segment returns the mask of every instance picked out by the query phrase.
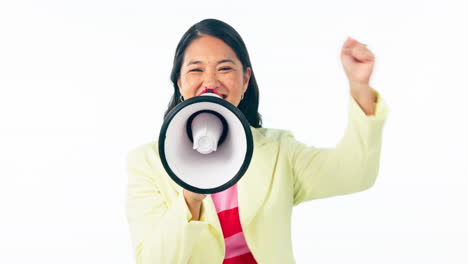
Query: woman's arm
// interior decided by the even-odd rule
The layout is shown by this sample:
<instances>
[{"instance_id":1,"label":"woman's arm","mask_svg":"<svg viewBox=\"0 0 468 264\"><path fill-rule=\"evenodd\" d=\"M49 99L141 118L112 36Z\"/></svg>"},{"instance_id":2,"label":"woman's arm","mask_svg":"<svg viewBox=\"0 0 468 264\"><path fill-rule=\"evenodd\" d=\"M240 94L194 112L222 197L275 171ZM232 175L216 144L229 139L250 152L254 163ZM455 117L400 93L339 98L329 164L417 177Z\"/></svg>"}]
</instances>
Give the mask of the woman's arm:
<instances>
[{"instance_id":1,"label":"woman's arm","mask_svg":"<svg viewBox=\"0 0 468 264\"><path fill-rule=\"evenodd\" d=\"M287 149L294 185L294 205L309 200L352 193L364 190L372 186L377 176L379 167L382 131L387 112L387 107L375 90L377 101L374 107L375 111L374 115L367 116L354 98L350 97L349 122L343 137L335 148L316 148L297 141L291 133L284 133L281 144Z\"/></svg>"},{"instance_id":2,"label":"woman's arm","mask_svg":"<svg viewBox=\"0 0 468 264\"><path fill-rule=\"evenodd\" d=\"M375 111L374 105L377 98L369 84L375 62L375 58L372 52L368 49L366 45L351 38L348 38L343 44L340 57L344 70L349 82L351 96L358 104L366 115L373 115Z\"/></svg>"},{"instance_id":3,"label":"woman's arm","mask_svg":"<svg viewBox=\"0 0 468 264\"><path fill-rule=\"evenodd\" d=\"M350 85L350 104L348 125L344 135L336 148L315 148L296 141L291 133L285 133L282 144L286 146L290 163L294 185L294 204L309 200L352 193L367 189L373 185L378 174L380 157L382 131L387 112L387 108L377 92L368 85L373 69L375 58L366 45L348 37L343 45L341 53L341 60Z\"/></svg>"}]
</instances>

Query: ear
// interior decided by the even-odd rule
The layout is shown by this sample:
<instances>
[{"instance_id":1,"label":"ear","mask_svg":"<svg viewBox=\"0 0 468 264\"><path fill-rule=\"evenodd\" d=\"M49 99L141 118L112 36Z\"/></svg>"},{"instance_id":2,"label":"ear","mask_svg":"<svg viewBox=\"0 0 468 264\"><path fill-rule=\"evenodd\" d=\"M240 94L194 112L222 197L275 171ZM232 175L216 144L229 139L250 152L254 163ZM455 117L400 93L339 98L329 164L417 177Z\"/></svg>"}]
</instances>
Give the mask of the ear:
<instances>
[{"instance_id":1,"label":"ear","mask_svg":"<svg viewBox=\"0 0 468 264\"><path fill-rule=\"evenodd\" d=\"M182 94L180 91L181 89L181 84L180 77L177 82L177 85L179 89L179 93Z\"/></svg>"},{"instance_id":2,"label":"ear","mask_svg":"<svg viewBox=\"0 0 468 264\"><path fill-rule=\"evenodd\" d=\"M243 93L245 93L248 87L249 82L251 75L251 68L249 67L247 67L245 74L244 72L243 88Z\"/></svg>"}]
</instances>

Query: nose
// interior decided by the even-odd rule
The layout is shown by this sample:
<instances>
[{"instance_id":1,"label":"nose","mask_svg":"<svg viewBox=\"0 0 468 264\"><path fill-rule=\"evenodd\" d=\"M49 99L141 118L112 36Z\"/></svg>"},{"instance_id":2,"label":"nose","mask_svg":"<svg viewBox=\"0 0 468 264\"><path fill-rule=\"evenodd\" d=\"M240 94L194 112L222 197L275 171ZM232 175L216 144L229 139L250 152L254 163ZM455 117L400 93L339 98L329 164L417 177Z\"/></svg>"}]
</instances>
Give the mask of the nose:
<instances>
[{"instance_id":1,"label":"nose","mask_svg":"<svg viewBox=\"0 0 468 264\"><path fill-rule=\"evenodd\" d=\"M219 87L219 82L217 77L215 73L213 72L207 72L204 79L203 84L203 88L206 89L218 89Z\"/></svg>"}]
</instances>

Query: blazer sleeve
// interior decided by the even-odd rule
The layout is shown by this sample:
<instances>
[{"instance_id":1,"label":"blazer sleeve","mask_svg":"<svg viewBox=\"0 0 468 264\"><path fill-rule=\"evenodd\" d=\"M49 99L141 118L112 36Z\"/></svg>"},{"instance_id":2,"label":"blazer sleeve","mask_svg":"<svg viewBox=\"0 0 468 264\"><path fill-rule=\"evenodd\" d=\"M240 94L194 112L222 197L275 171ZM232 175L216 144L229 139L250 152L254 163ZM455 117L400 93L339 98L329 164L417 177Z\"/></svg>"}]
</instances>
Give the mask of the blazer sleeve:
<instances>
[{"instance_id":1,"label":"blazer sleeve","mask_svg":"<svg viewBox=\"0 0 468 264\"><path fill-rule=\"evenodd\" d=\"M294 205L305 201L339 195L343 195L361 191L370 188L374 183L378 174L381 147L382 129L387 116L388 108L378 92L374 90L377 97L374 115L367 116L354 99L350 95L349 104L349 121L344 135L335 148L317 148L298 142L290 131L285 132L282 140L287 150L293 179Z\"/></svg>"},{"instance_id":2,"label":"blazer sleeve","mask_svg":"<svg viewBox=\"0 0 468 264\"><path fill-rule=\"evenodd\" d=\"M135 258L137 264L173 263L188 263L191 256L193 247L203 230L207 228L204 213L201 214L201 221L189 221L192 216L187 206L182 192L171 202L165 200L158 185L157 178L152 175L152 170L146 159L144 151L137 149L130 152L127 157L127 168L129 177L128 181L126 205L126 213L131 235Z\"/></svg>"}]
</instances>

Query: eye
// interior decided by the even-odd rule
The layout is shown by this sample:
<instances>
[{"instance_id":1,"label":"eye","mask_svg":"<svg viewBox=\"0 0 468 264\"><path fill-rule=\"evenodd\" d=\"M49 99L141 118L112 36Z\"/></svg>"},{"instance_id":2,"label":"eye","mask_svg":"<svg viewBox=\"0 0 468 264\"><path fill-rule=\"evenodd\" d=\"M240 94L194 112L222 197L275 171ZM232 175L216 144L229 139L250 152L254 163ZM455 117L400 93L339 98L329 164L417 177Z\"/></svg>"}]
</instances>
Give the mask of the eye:
<instances>
[{"instance_id":1,"label":"eye","mask_svg":"<svg viewBox=\"0 0 468 264\"><path fill-rule=\"evenodd\" d=\"M223 67L219 69L222 70L229 70L233 68L228 67Z\"/></svg>"},{"instance_id":2,"label":"eye","mask_svg":"<svg viewBox=\"0 0 468 264\"><path fill-rule=\"evenodd\" d=\"M201 70L199 69L192 69L190 70L189 71L189 72L196 71L201 72Z\"/></svg>"}]
</instances>

